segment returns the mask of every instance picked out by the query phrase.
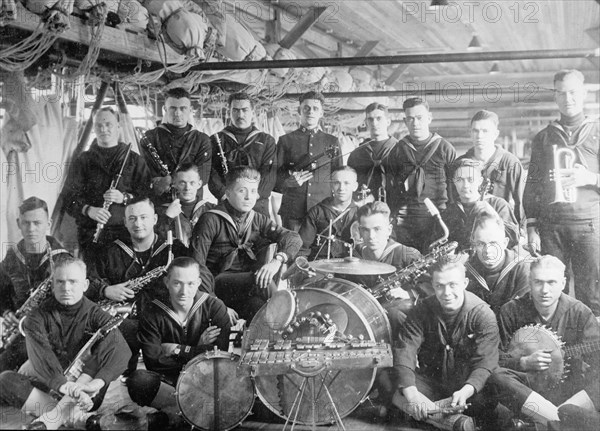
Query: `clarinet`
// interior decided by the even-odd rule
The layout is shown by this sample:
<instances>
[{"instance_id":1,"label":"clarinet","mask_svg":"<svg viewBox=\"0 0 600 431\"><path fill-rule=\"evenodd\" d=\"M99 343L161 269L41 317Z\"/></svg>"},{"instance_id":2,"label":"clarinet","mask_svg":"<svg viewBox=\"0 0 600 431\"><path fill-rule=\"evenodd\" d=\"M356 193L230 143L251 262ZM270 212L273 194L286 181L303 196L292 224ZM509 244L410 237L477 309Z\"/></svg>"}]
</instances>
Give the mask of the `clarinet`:
<instances>
[{"instance_id":1,"label":"clarinet","mask_svg":"<svg viewBox=\"0 0 600 431\"><path fill-rule=\"evenodd\" d=\"M109 190L113 190L117 188L119 182L131 151L131 143L129 145L122 164L118 173L111 183ZM104 223L98 222L95 233L93 238L93 242L97 243L100 237L100 235L105 225ZM104 200L103 206L102 208L108 211L113 201Z\"/></svg>"},{"instance_id":2,"label":"clarinet","mask_svg":"<svg viewBox=\"0 0 600 431\"><path fill-rule=\"evenodd\" d=\"M153 144L146 139L144 139L142 143L145 148L147 149L150 156L156 165L159 169L159 173L163 176L167 176L171 174L167 165L161 158Z\"/></svg>"},{"instance_id":3,"label":"clarinet","mask_svg":"<svg viewBox=\"0 0 600 431\"><path fill-rule=\"evenodd\" d=\"M225 175L227 175L229 170L228 169L228 162L224 152L224 150L219 137L218 133L217 132L214 136L218 147L220 159L221 159L221 163L224 176Z\"/></svg>"},{"instance_id":4,"label":"clarinet","mask_svg":"<svg viewBox=\"0 0 600 431\"><path fill-rule=\"evenodd\" d=\"M80 350L68 367L64 370L63 374L67 379L68 381L73 382L77 380L80 376L82 374L85 363L92 355L91 351L95 344L107 336L109 332L117 328L129 315L132 310L133 306L130 306L128 310L114 317L94 333L93 335Z\"/></svg>"}]
</instances>

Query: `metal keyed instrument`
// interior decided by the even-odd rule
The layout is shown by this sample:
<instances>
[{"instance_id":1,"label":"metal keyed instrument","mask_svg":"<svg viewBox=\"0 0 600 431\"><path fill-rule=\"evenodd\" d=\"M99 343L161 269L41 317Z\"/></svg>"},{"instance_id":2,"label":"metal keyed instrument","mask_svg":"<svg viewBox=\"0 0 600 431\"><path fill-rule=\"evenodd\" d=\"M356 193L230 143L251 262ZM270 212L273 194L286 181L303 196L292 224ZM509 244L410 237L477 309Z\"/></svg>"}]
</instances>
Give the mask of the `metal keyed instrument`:
<instances>
[{"instance_id":1,"label":"metal keyed instrument","mask_svg":"<svg viewBox=\"0 0 600 431\"><path fill-rule=\"evenodd\" d=\"M577 199L577 190L575 186L565 188L562 183L561 175L556 171L562 169L572 169L576 158L575 152L569 148L562 148L558 149L557 145L553 145L553 162L554 168L550 172L550 178L555 184L555 200L551 203L574 203Z\"/></svg>"},{"instance_id":2,"label":"metal keyed instrument","mask_svg":"<svg viewBox=\"0 0 600 431\"><path fill-rule=\"evenodd\" d=\"M3 323L4 327L2 332L1 343L1 347L0 351L4 350L10 346L18 337L19 333L25 336L22 326L25 319L33 310L37 309L42 302L49 296L52 290L52 275L51 275L40 283L38 287L34 290L28 298L19 309L15 311L15 316L20 322L16 325L9 325L5 320Z\"/></svg>"}]
</instances>

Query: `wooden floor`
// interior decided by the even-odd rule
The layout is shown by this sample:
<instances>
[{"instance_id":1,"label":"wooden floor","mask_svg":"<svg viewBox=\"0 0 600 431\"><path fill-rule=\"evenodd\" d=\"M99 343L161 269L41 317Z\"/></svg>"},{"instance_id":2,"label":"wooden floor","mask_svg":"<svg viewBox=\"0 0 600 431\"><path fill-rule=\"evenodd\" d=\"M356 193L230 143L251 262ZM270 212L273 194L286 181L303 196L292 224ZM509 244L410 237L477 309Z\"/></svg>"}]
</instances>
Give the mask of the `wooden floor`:
<instances>
[{"instance_id":1,"label":"wooden floor","mask_svg":"<svg viewBox=\"0 0 600 431\"><path fill-rule=\"evenodd\" d=\"M432 430L433 428L426 426L420 426L394 415L385 420L378 417L372 410L370 401L368 400L360 406L348 417L343 418L343 425L347 431L375 431L394 430L399 431L422 430ZM236 430L282 430L285 424L284 420L274 415L257 399L251 413L246 419ZM116 379L110 386L104 401L97 413L105 413L113 411L122 406L132 403L125 386L122 382ZM33 417L24 415L17 409L2 406L0 410L0 429L21 429L22 425L32 422ZM167 412L174 423L169 428L175 430L190 430L191 426L175 415L177 412ZM316 427L320 430L336 430L343 429L336 425ZM314 429L309 426L295 425L294 430L302 431ZM155 410L147 408L147 413ZM291 430L291 424L286 428ZM75 429L64 427L60 429Z\"/></svg>"}]
</instances>

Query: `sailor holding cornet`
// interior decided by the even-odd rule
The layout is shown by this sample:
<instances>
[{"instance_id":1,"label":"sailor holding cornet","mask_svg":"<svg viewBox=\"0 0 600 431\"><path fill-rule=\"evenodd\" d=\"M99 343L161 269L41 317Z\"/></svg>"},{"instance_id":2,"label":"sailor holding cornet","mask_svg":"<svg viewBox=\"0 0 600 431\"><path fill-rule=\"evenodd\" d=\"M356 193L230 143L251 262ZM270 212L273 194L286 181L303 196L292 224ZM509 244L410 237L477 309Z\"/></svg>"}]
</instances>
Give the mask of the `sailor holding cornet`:
<instances>
[{"instance_id":1,"label":"sailor holding cornet","mask_svg":"<svg viewBox=\"0 0 600 431\"><path fill-rule=\"evenodd\" d=\"M576 70L562 70L554 75L554 98L561 115L560 119L552 123L534 137L527 182L524 194L524 202L527 219L528 242L532 253L550 254L557 257L567 266L571 265L574 279L576 297L591 308L596 317L600 315L600 239L598 232L600 221L600 194L599 123L597 118L584 117L584 106L586 91L583 74Z\"/></svg>"}]
</instances>

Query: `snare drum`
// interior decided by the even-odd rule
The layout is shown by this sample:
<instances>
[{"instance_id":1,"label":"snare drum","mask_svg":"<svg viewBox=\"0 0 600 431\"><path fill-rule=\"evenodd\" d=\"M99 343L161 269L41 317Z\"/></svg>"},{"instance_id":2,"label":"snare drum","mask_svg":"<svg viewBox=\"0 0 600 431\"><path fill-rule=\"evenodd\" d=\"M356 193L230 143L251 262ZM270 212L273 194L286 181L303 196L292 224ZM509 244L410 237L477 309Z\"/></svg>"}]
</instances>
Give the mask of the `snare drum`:
<instances>
[{"instance_id":1,"label":"snare drum","mask_svg":"<svg viewBox=\"0 0 600 431\"><path fill-rule=\"evenodd\" d=\"M254 384L249 376L236 376L236 370L240 357L234 354L220 351L212 351L197 356L188 363L180 374L177 384L175 396L179 408L184 419L193 426L202 430L229 430L235 428L247 417L251 410L255 399Z\"/></svg>"}]
</instances>

